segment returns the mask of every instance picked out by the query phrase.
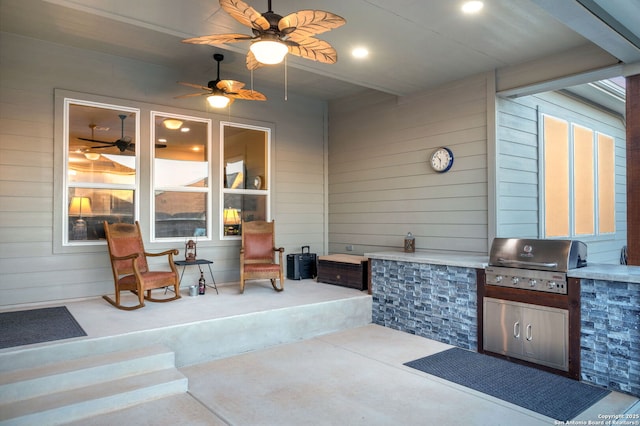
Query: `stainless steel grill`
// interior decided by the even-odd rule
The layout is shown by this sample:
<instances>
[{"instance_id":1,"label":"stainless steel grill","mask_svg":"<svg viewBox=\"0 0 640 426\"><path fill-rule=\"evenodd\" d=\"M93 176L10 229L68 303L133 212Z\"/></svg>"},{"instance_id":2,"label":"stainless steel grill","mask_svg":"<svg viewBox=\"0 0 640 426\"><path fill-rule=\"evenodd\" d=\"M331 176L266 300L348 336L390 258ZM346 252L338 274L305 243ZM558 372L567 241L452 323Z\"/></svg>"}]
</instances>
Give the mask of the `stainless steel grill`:
<instances>
[{"instance_id":1,"label":"stainless steel grill","mask_svg":"<svg viewBox=\"0 0 640 426\"><path fill-rule=\"evenodd\" d=\"M587 262L587 247L583 242L571 240L518 239L513 238L496 238L493 242L490 254L489 265L486 269L486 284L491 285L562 294L567 294L567 283L566 274L568 270L585 266Z\"/></svg>"},{"instance_id":2,"label":"stainless steel grill","mask_svg":"<svg viewBox=\"0 0 640 426\"><path fill-rule=\"evenodd\" d=\"M483 351L490 353L521 360L553 369L573 378L579 378L579 302L579 289L573 281L567 279L567 272L571 269L586 266L587 248L583 242L571 240L559 240L495 238L491 247L489 263L485 270L486 276L485 284L482 288L482 315Z\"/></svg>"}]
</instances>

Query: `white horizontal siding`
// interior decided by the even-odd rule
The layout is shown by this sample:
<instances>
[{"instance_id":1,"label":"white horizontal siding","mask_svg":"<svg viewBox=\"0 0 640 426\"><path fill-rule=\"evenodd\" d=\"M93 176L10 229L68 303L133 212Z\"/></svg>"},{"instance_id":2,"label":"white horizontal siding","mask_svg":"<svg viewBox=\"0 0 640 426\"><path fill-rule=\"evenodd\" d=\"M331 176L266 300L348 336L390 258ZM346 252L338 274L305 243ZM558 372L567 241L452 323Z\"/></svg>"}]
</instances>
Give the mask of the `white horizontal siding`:
<instances>
[{"instance_id":1,"label":"white horizontal siding","mask_svg":"<svg viewBox=\"0 0 640 426\"><path fill-rule=\"evenodd\" d=\"M487 245L487 198L486 81L483 75L400 99L381 95L378 99L368 95L330 103L329 131L329 252L345 253L347 245L353 246L353 253L401 248L407 231L415 234L417 250L430 249L485 253ZM429 156L438 146L448 146L454 153L454 166L449 172L440 175L429 168Z\"/></svg>"}]
</instances>

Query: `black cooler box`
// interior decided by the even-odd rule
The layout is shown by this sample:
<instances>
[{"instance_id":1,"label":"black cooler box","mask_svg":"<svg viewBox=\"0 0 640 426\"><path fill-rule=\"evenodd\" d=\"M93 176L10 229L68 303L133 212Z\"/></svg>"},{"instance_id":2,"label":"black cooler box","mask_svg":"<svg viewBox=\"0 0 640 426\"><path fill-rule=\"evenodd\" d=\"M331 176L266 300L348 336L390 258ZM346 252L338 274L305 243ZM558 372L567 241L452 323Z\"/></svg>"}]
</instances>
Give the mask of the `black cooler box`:
<instances>
[{"instance_id":1,"label":"black cooler box","mask_svg":"<svg viewBox=\"0 0 640 426\"><path fill-rule=\"evenodd\" d=\"M316 253L310 253L310 246L302 246L302 253L287 254L287 279L293 279L298 280L302 279L315 278L317 274L316 269Z\"/></svg>"}]
</instances>

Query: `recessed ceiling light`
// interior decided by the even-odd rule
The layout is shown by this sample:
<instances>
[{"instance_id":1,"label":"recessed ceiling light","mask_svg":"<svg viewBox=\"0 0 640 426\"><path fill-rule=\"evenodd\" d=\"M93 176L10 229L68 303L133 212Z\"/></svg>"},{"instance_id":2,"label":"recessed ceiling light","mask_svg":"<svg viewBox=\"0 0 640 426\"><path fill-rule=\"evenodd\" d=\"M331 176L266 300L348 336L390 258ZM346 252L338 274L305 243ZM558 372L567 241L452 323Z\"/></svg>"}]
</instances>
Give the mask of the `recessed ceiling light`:
<instances>
[{"instance_id":1,"label":"recessed ceiling light","mask_svg":"<svg viewBox=\"0 0 640 426\"><path fill-rule=\"evenodd\" d=\"M186 127L182 127L180 130L180 131L185 133L190 131L190 128Z\"/></svg>"},{"instance_id":2,"label":"recessed ceiling light","mask_svg":"<svg viewBox=\"0 0 640 426\"><path fill-rule=\"evenodd\" d=\"M463 4L461 8L461 10L465 13L470 14L477 13L481 10L482 10L484 5L482 1L474 0L472 1L468 1Z\"/></svg>"},{"instance_id":3,"label":"recessed ceiling light","mask_svg":"<svg viewBox=\"0 0 640 426\"><path fill-rule=\"evenodd\" d=\"M359 59L367 57L369 53L367 49L363 47L357 47L352 50L352 56Z\"/></svg>"},{"instance_id":4,"label":"recessed ceiling light","mask_svg":"<svg viewBox=\"0 0 640 426\"><path fill-rule=\"evenodd\" d=\"M166 143L167 141L167 139L165 138L159 138L158 141L160 143Z\"/></svg>"}]
</instances>

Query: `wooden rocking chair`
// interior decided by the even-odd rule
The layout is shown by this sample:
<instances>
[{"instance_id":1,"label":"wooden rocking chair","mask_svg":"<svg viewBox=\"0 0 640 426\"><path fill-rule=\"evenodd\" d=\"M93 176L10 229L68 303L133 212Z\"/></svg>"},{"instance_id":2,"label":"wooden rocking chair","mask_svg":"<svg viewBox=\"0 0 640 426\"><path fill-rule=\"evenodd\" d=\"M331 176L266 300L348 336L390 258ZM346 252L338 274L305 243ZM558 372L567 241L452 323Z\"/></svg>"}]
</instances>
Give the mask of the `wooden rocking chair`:
<instances>
[{"instance_id":1,"label":"wooden rocking chair","mask_svg":"<svg viewBox=\"0 0 640 426\"><path fill-rule=\"evenodd\" d=\"M115 301L104 294L104 299L117 308L125 310L134 310L144 306L144 300L155 302L167 302L181 298L179 288L179 275L173 261L173 256L179 253L176 249L166 251L159 253L149 253L145 251L138 221L134 224L122 223L109 224L105 220L104 229L109 251L115 286ZM167 256L171 271L150 271L147 262L147 257ZM132 306L123 306L120 302L120 292L128 290L137 295L139 304ZM174 297L157 299L151 297L151 290L164 288L173 286Z\"/></svg>"},{"instance_id":2,"label":"wooden rocking chair","mask_svg":"<svg viewBox=\"0 0 640 426\"><path fill-rule=\"evenodd\" d=\"M283 258L284 248L276 248L275 243L275 222L255 221L242 223L242 244L240 252L240 292L243 294L246 280L257 279L270 279L273 289L279 292L284 289ZM276 286L276 279L280 280L280 286ZM279 255L276 263L276 252Z\"/></svg>"}]
</instances>

